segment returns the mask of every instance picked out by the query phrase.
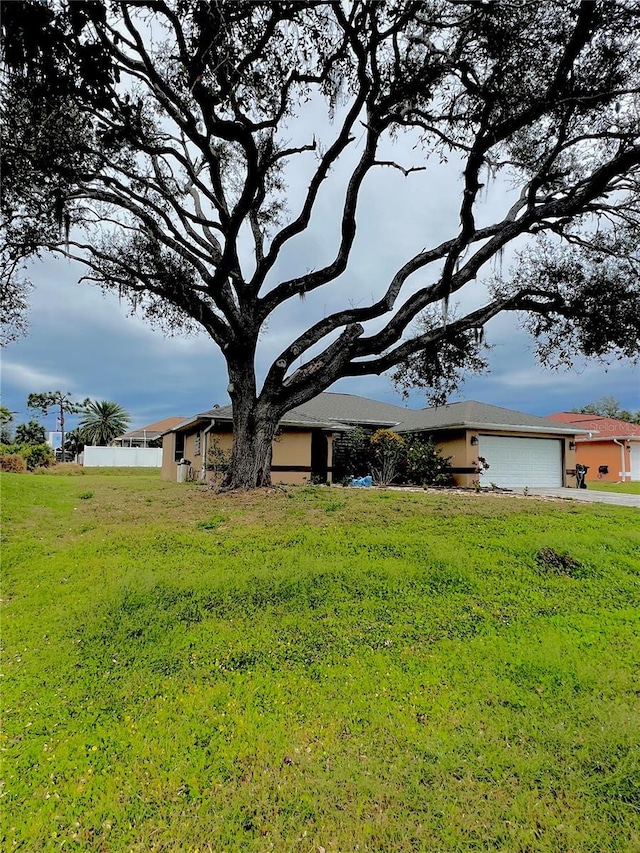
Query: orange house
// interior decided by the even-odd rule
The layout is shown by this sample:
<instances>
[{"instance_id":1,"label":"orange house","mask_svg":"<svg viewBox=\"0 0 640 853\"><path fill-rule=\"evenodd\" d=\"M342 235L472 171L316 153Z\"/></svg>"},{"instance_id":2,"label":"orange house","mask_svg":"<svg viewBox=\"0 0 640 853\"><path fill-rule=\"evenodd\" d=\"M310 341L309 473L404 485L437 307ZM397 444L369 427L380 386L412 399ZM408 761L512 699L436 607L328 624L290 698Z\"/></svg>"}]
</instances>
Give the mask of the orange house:
<instances>
[{"instance_id":1,"label":"orange house","mask_svg":"<svg viewBox=\"0 0 640 853\"><path fill-rule=\"evenodd\" d=\"M640 425L602 416L584 413L558 412L548 416L552 421L568 423L578 430L588 430L587 434L576 434L576 462L589 467L586 477L586 482L596 485L598 481L613 482L640 481Z\"/></svg>"}]
</instances>

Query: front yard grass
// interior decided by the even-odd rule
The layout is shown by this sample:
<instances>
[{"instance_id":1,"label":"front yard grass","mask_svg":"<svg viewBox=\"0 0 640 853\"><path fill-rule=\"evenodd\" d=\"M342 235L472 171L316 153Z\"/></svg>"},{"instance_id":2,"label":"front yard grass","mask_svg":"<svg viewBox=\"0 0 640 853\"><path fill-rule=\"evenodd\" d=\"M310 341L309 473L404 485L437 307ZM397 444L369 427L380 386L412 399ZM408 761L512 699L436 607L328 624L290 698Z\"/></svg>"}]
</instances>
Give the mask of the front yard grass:
<instances>
[{"instance_id":1,"label":"front yard grass","mask_svg":"<svg viewBox=\"0 0 640 853\"><path fill-rule=\"evenodd\" d=\"M640 495L640 481L632 481L616 483L604 482L597 480L587 482L588 488L595 491L603 491L630 494Z\"/></svg>"},{"instance_id":2,"label":"front yard grass","mask_svg":"<svg viewBox=\"0 0 640 853\"><path fill-rule=\"evenodd\" d=\"M640 850L640 701L638 692L640 512L629 508L501 497L300 488L221 497L199 487L162 482L155 473L120 476L3 476L4 740L3 851L201 851L376 851L505 851L509 853Z\"/></svg>"}]
</instances>

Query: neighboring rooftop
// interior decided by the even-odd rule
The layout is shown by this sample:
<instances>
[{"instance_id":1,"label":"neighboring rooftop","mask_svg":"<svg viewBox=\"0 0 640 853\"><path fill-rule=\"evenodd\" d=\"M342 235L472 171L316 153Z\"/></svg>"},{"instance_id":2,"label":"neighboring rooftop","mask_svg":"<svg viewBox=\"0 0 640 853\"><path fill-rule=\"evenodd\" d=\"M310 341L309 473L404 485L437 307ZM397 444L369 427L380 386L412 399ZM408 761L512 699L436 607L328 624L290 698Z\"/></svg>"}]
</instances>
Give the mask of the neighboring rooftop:
<instances>
[{"instance_id":1,"label":"neighboring rooftop","mask_svg":"<svg viewBox=\"0 0 640 853\"><path fill-rule=\"evenodd\" d=\"M558 412L546 417L557 422L562 422L588 432L593 435L579 435L577 441L604 441L616 438L640 438L640 425L603 416L586 413L564 412Z\"/></svg>"},{"instance_id":2,"label":"neighboring rooftop","mask_svg":"<svg viewBox=\"0 0 640 853\"><path fill-rule=\"evenodd\" d=\"M185 421L184 416L172 416L152 424L131 430L117 437L114 441L117 442L125 441L126 442L140 440L144 441L156 439L166 432L170 431L172 428Z\"/></svg>"}]
</instances>

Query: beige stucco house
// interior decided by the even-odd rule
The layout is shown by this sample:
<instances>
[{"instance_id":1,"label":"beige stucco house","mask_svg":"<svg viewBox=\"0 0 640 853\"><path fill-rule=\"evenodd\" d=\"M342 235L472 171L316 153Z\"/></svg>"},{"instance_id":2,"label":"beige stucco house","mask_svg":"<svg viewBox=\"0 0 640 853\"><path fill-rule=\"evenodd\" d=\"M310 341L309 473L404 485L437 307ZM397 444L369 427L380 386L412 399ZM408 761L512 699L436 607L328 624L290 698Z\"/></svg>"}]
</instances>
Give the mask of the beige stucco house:
<instances>
[{"instance_id":1,"label":"beige stucco house","mask_svg":"<svg viewBox=\"0 0 640 853\"><path fill-rule=\"evenodd\" d=\"M303 484L313 479L332 481L334 472L334 444L344 432L357 424L367 429L390 428L400 433L419 433L434 440L445 456L449 456L456 484L470 487L475 480L508 488L547 486L575 486L575 442L577 429L573 426L512 410L471 401L418 410L414 410L353 395L324 392L308 403L289 412L281 422L278 435L273 445L272 481ZM193 416L168 430L163 437L162 477L177 480L179 460L188 458L194 478L205 479L207 452L214 442L221 448L230 450L232 441L232 413L230 405L212 409ZM483 474L478 474L478 460L484 458L490 467Z\"/></svg>"}]
</instances>

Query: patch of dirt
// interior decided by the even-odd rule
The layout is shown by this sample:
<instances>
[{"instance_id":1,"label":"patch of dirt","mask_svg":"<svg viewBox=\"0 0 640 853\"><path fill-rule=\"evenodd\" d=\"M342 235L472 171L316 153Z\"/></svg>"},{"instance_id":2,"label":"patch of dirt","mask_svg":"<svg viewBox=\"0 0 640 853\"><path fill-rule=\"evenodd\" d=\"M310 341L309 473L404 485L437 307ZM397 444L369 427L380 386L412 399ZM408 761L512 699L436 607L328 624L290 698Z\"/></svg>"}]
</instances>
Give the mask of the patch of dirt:
<instances>
[{"instance_id":1,"label":"patch of dirt","mask_svg":"<svg viewBox=\"0 0 640 853\"><path fill-rule=\"evenodd\" d=\"M575 577L576 573L583 569L583 564L568 554L560 554L551 548L547 547L540 550L536 555L536 561L539 567L553 574L562 574L571 577Z\"/></svg>"}]
</instances>

